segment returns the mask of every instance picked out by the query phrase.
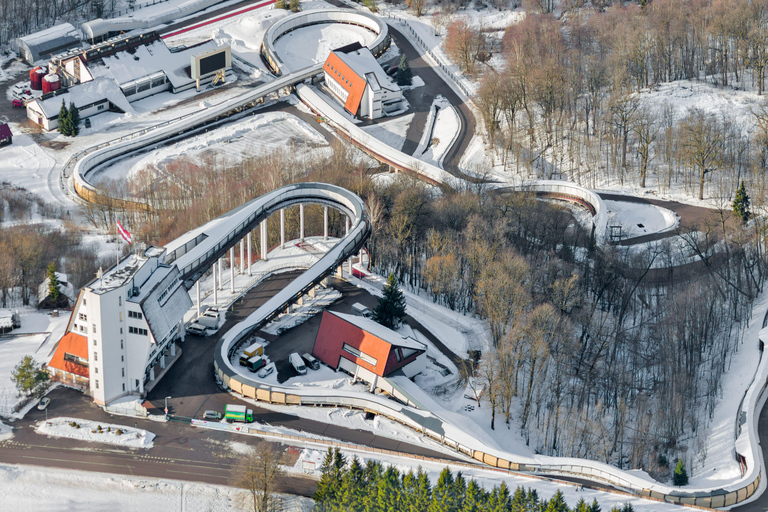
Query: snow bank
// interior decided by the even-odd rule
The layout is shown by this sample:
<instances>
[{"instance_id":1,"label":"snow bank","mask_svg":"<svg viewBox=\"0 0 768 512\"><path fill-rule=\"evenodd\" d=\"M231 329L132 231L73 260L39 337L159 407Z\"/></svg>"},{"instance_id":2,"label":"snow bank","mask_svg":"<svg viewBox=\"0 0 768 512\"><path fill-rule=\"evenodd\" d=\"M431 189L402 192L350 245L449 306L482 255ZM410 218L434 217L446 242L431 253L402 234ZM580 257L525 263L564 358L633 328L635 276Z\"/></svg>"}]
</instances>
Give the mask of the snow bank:
<instances>
[{"instance_id":1,"label":"snow bank","mask_svg":"<svg viewBox=\"0 0 768 512\"><path fill-rule=\"evenodd\" d=\"M35 430L39 434L57 437L62 437L92 442L98 442L134 448L152 448L155 434L145 430L119 425L67 417L59 417L45 421L41 421L36 424ZM98 430L99 425L103 430Z\"/></svg>"}]
</instances>

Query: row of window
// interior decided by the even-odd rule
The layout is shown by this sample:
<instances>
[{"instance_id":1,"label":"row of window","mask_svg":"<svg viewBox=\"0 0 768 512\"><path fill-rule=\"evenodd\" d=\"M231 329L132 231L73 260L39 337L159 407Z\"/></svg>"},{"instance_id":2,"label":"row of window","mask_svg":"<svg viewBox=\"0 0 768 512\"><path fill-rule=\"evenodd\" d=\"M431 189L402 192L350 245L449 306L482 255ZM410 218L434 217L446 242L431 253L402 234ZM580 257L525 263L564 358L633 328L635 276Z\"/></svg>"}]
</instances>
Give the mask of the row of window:
<instances>
[{"instance_id":1,"label":"row of window","mask_svg":"<svg viewBox=\"0 0 768 512\"><path fill-rule=\"evenodd\" d=\"M129 319L130 318L141 319L143 318L143 316L141 312L130 311L129 309L128 314Z\"/></svg>"},{"instance_id":2,"label":"row of window","mask_svg":"<svg viewBox=\"0 0 768 512\"><path fill-rule=\"evenodd\" d=\"M346 343L343 343L343 350L372 365L375 366L377 365L377 359L373 357Z\"/></svg>"},{"instance_id":3,"label":"row of window","mask_svg":"<svg viewBox=\"0 0 768 512\"><path fill-rule=\"evenodd\" d=\"M146 329L129 326L129 333L134 334L142 335L143 336L147 336L148 334L148 330Z\"/></svg>"}]
</instances>

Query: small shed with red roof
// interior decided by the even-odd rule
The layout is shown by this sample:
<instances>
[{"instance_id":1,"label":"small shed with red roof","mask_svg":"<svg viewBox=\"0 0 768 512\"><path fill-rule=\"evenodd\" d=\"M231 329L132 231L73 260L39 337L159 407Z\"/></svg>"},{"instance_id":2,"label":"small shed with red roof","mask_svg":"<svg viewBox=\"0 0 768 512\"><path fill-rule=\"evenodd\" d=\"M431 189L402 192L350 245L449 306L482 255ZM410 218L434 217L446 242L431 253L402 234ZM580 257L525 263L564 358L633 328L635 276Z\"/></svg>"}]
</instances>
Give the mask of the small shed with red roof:
<instances>
[{"instance_id":1,"label":"small shed with red roof","mask_svg":"<svg viewBox=\"0 0 768 512\"><path fill-rule=\"evenodd\" d=\"M60 340L53 356L48 365L49 372L53 379L72 385L87 385L89 377L88 350L87 337L73 332L68 332Z\"/></svg>"},{"instance_id":2,"label":"small shed with red roof","mask_svg":"<svg viewBox=\"0 0 768 512\"><path fill-rule=\"evenodd\" d=\"M413 363L426 353L426 346L410 337L406 337L381 325L374 321L360 316L328 311L324 311L313 350L313 355L336 370L343 370L362 380L375 384L378 377L385 377L400 369L408 376L419 372L422 365L417 364L412 366L420 369L413 372L407 371L407 365Z\"/></svg>"},{"instance_id":3,"label":"small shed with red roof","mask_svg":"<svg viewBox=\"0 0 768 512\"><path fill-rule=\"evenodd\" d=\"M12 133L8 124L0 123L0 146L12 144Z\"/></svg>"}]
</instances>

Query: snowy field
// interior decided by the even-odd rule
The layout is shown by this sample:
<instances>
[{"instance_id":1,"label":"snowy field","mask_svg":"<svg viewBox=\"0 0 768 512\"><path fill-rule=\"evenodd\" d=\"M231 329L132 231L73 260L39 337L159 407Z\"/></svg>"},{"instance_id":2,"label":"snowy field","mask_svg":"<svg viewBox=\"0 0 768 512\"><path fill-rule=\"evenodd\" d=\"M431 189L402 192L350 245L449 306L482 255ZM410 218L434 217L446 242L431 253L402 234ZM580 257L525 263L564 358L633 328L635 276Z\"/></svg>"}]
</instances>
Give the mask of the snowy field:
<instances>
[{"instance_id":1,"label":"snowy field","mask_svg":"<svg viewBox=\"0 0 768 512\"><path fill-rule=\"evenodd\" d=\"M209 161L215 161L223 166L234 164L247 158L270 153L279 149L290 147L294 155L299 157L313 155L329 146L326 139L308 124L295 116L281 112L261 113L257 112L238 121L226 124L216 129L149 152L130 156L119 160L113 165L93 171L87 178L98 184L105 180L128 179L133 178L143 169L162 169L182 156L200 161L205 154Z\"/></svg>"},{"instance_id":2,"label":"snowy field","mask_svg":"<svg viewBox=\"0 0 768 512\"><path fill-rule=\"evenodd\" d=\"M61 511L102 512L106 510L117 512L136 512L181 510L187 512L233 512L247 509L246 493L242 490L230 487L163 479L154 479L119 475L28 466L0 465L0 497L4 512L57 512ZM296 496L282 495L281 509L290 512L310 512L313 506L313 500Z\"/></svg>"},{"instance_id":3,"label":"snowy field","mask_svg":"<svg viewBox=\"0 0 768 512\"><path fill-rule=\"evenodd\" d=\"M44 421L39 421L34 430L39 434L54 437L61 437L91 442L103 443L127 447L148 449L153 447L154 433L141 429L120 425L96 422L77 418L63 417L59 417Z\"/></svg>"},{"instance_id":4,"label":"snowy field","mask_svg":"<svg viewBox=\"0 0 768 512\"><path fill-rule=\"evenodd\" d=\"M621 226L623 238L633 237L676 229L679 219L675 213L670 210L655 205L617 201L603 200L608 212L608 226Z\"/></svg>"},{"instance_id":5,"label":"snowy field","mask_svg":"<svg viewBox=\"0 0 768 512\"><path fill-rule=\"evenodd\" d=\"M378 122L374 124L362 127L364 131L388 145L400 151L405 143L407 131L413 119L414 114L407 114L389 120Z\"/></svg>"},{"instance_id":6,"label":"snowy field","mask_svg":"<svg viewBox=\"0 0 768 512\"><path fill-rule=\"evenodd\" d=\"M375 40L376 35L371 31L359 26L343 24L320 24L300 28L292 31L277 39L274 45L274 49L289 69L295 71L326 60L330 51L347 45L356 42L366 46Z\"/></svg>"},{"instance_id":7,"label":"snowy field","mask_svg":"<svg viewBox=\"0 0 768 512\"><path fill-rule=\"evenodd\" d=\"M461 122L455 109L446 98L441 95L435 98L430 111L430 117L419 145L414 155L424 161L428 163L442 168L445 155L455 142L460 132Z\"/></svg>"},{"instance_id":8,"label":"snowy field","mask_svg":"<svg viewBox=\"0 0 768 512\"><path fill-rule=\"evenodd\" d=\"M21 327L12 331L11 336L0 337L0 415L8 416L12 414L13 407L20 401L15 385L11 380L11 372L24 356L31 355L37 362L47 363L57 342L64 333L69 317L68 312L63 312L61 316L55 318L44 313L39 313L35 310L29 309L20 311L21 317Z\"/></svg>"}]
</instances>

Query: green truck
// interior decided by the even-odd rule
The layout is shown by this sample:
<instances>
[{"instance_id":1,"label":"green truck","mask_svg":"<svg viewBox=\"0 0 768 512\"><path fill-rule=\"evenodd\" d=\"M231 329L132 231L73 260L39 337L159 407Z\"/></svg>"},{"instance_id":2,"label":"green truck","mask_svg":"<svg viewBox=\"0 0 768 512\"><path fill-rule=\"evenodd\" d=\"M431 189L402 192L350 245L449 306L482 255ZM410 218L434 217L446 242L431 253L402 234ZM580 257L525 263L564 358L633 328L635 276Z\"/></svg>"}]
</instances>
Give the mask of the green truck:
<instances>
[{"instance_id":1,"label":"green truck","mask_svg":"<svg viewBox=\"0 0 768 512\"><path fill-rule=\"evenodd\" d=\"M225 407L225 420L229 422L236 421L241 422L245 422L249 423L253 422L253 413L252 409L248 409L243 405L237 405L227 404Z\"/></svg>"}]
</instances>

